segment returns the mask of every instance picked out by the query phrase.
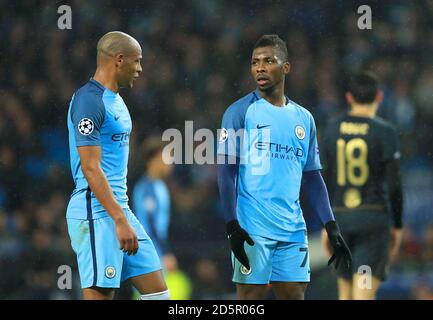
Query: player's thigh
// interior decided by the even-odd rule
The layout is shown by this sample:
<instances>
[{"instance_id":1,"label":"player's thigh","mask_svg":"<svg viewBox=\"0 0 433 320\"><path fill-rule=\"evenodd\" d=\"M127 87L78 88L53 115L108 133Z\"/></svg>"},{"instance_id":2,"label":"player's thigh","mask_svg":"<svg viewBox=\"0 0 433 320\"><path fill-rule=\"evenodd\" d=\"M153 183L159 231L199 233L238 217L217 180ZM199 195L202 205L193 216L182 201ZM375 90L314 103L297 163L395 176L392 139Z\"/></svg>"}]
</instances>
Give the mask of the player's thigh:
<instances>
[{"instance_id":1,"label":"player's thigh","mask_svg":"<svg viewBox=\"0 0 433 320\"><path fill-rule=\"evenodd\" d=\"M354 274L353 278L353 282L352 295L353 300L372 300L376 299L376 293L379 288L381 283L380 279L374 276L370 276L363 274Z\"/></svg>"},{"instance_id":2,"label":"player's thigh","mask_svg":"<svg viewBox=\"0 0 433 320\"><path fill-rule=\"evenodd\" d=\"M310 281L310 271L309 262L308 243L299 243L279 242L272 258L272 267L271 282L283 282L304 283Z\"/></svg>"},{"instance_id":3,"label":"player's thigh","mask_svg":"<svg viewBox=\"0 0 433 320\"><path fill-rule=\"evenodd\" d=\"M250 263L250 270L246 269L235 257L232 253L233 282L240 284L259 285L265 285L269 284L272 271L272 256L276 247L277 241L250 234L255 243L252 247L245 242L244 244L244 248ZM252 287L246 287L245 291L248 290Z\"/></svg>"},{"instance_id":4,"label":"player's thigh","mask_svg":"<svg viewBox=\"0 0 433 320\"><path fill-rule=\"evenodd\" d=\"M237 296L239 300L261 300L265 299L266 296L268 291L269 286L266 284L261 284L257 285L253 284L242 284L238 283L237 282L236 287Z\"/></svg>"},{"instance_id":5,"label":"player's thigh","mask_svg":"<svg viewBox=\"0 0 433 320\"><path fill-rule=\"evenodd\" d=\"M125 252L123 255L123 265L121 279L122 282L128 279L132 280L134 285L142 294L158 292L166 290L166 285L161 272L162 268L161 263L153 243L149 236L146 233L143 227L133 213L129 209L125 209L125 214L130 224L134 229L137 235L139 248L136 254L128 256Z\"/></svg>"},{"instance_id":6,"label":"player's thigh","mask_svg":"<svg viewBox=\"0 0 433 320\"><path fill-rule=\"evenodd\" d=\"M276 297L280 300L303 300L304 298L304 294L307 287L308 283L304 282L272 282L272 287Z\"/></svg>"},{"instance_id":7,"label":"player's thigh","mask_svg":"<svg viewBox=\"0 0 433 320\"><path fill-rule=\"evenodd\" d=\"M372 230L364 232L360 232L354 239L353 265L354 269L354 274L367 275L372 275L380 280L384 280L387 274L389 255L389 241L390 237L389 232L389 228L380 228Z\"/></svg>"},{"instance_id":8,"label":"player's thigh","mask_svg":"<svg viewBox=\"0 0 433 320\"><path fill-rule=\"evenodd\" d=\"M338 278L337 280L338 290L338 294L339 300L352 300L352 279Z\"/></svg>"},{"instance_id":9,"label":"player's thigh","mask_svg":"<svg viewBox=\"0 0 433 320\"><path fill-rule=\"evenodd\" d=\"M92 220L76 219L67 219L68 229L73 249L77 256L78 267L79 271L81 285L82 289L95 287L102 288L120 288L120 277L122 269L123 253L120 249L116 235L114 223L110 216Z\"/></svg>"}]
</instances>

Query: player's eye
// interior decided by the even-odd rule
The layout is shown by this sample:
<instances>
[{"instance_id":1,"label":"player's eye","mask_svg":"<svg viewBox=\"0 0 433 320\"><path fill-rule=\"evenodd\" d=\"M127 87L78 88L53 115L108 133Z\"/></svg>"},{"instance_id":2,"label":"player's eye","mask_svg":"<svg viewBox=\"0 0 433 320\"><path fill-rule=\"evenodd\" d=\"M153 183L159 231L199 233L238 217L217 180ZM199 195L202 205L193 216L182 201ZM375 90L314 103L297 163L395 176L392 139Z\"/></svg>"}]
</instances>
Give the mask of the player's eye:
<instances>
[{"instance_id":1,"label":"player's eye","mask_svg":"<svg viewBox=\"0 0 433 320\"><path fill-rule=\"evenodd\" d=\"M257 61L253 61L250 63L254 66L257 65Z\"/></svg>"},{"instance_id":2,"label":"player's eye","mask_svg":"<svg viewBox=\"0 0 433 320\"><path fill-rule=\"evenodd\" d=\"M274 63L274 60L270 59L267 60L268 64L270 64Z\"/></svg>"}]
</instances>

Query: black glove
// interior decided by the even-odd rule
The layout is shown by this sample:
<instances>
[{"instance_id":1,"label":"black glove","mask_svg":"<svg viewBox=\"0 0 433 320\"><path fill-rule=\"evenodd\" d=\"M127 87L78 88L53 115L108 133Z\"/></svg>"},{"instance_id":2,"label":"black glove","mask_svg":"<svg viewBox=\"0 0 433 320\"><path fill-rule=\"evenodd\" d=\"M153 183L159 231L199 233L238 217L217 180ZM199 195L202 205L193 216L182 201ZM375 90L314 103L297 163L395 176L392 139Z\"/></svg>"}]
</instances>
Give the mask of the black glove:
<instances>
[{"instance_id":1,"label":"black glove","mask_svg":"<svg viewBox=\"0 0 433 320\"><path fill-rule=\"evenodd\" d=\"M343 261L345 267L350 271L352 267L352 256L350 250L344 240L341 234L340 230L336 221L330 221L326 223L325 228L327 232L328 238L333 249L333 254L327 263L329 267L335 259L335 268L337 269L339 265L341 260Z\"/></svg>"},{"instance_id":2,"label":"black glove","mask_svg":"<svg viewBox=\"0 0 433 320\"><path fill-rule=\"evenodd\" d=\"M249 270L250 266L248 258L244 249L244 244L245 240L250 246L254 245L254 242L246 231L239 225L238 220L232 220L226 224L226 228L232 251L233 251L234 255L241 264Z\"/></svg>"}]
</instances>

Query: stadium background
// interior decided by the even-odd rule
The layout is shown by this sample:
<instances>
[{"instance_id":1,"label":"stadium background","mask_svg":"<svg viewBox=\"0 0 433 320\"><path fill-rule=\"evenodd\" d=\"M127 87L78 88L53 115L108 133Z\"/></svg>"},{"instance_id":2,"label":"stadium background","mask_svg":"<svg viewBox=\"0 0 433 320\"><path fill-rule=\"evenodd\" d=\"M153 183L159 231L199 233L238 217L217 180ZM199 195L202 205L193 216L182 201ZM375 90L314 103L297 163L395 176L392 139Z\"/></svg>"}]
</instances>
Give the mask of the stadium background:
<instances>
[{"instance_id":1,"label":"stadium background","mask_svg":"<svg viewBox=\"0 0 433 320\"><path fill-rule=\"evenodd\" d=\"M69 166L66 121L67 108L73 92L91 77L95 69L95 45L100 35L113 30L122 30L136 37L143 46L143 73L133 89L122 92L133 119L129 173L129 191L143 170L139 147L145 137L168 128L177 128L183 132L184 120L194 120L194 129L204 128L217 129L223 112L228 105L254 88L249 72L249 62L252 46L261 34L278 33L288 44L292 72L287 79L287 92L290 98L309 109L316 118L319 135L327 119L345 110L344 87L348 73L361 68L370 68L380 75L386 95L379 114L397 126L402 144L405 206L404 215L406 227L400 257L392 267L390 276L379 292L379 299L433 299L433 174L432 170L433 122L433 1L382 1L371 4L373 15L373 30L357 29L357 4L347 1L291 1L272 2L252 1L179 1L141 4L137 1L119 2L99 1L0 1L0 271L0 299L75 299L80 297L75 258L70 246L65 220L65 208L73 187ZM171 246L191 287L191 299L234 298L228 245L218 199L215 166L178 165L168 182L172 196ZM314 267L307 298L336 298L334 272L321 263ZM64 264L71 265L75 274L73 290L62 291L57 288L57 267ZM72 30L58 30L57 6L68 3L72 9ZM317 235L318 223L313 218L307 217L312 244ZM312 262L320 256L312 254Z\"/></svg>"}]
</instances>

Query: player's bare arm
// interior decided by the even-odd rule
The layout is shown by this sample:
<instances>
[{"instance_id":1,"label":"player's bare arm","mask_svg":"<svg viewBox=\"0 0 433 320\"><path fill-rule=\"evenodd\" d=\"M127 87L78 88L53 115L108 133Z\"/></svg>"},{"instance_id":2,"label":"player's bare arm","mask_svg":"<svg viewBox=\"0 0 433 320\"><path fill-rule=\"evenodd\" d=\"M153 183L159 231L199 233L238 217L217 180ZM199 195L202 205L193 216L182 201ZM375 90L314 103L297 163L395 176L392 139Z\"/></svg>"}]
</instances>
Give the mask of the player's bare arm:
<instances>
[{"instance_id":1,"label":"player's bare arm","mask_svg":"<svg viewBox=\"0 0 433 320\"><path fill-rule=\"evenodd\" d=\"M84 146L78 148L82 170L87 180L92 191L101 204L107 211L114 221L116 226L116 231L120 246L120 249L125 251L128 255L137 253L138 247L138 243L136 234L128 222L121 207L117 202L111 189L104 173L100 166L101 156L101 146Z\"/></svg>"}]
</instances>

